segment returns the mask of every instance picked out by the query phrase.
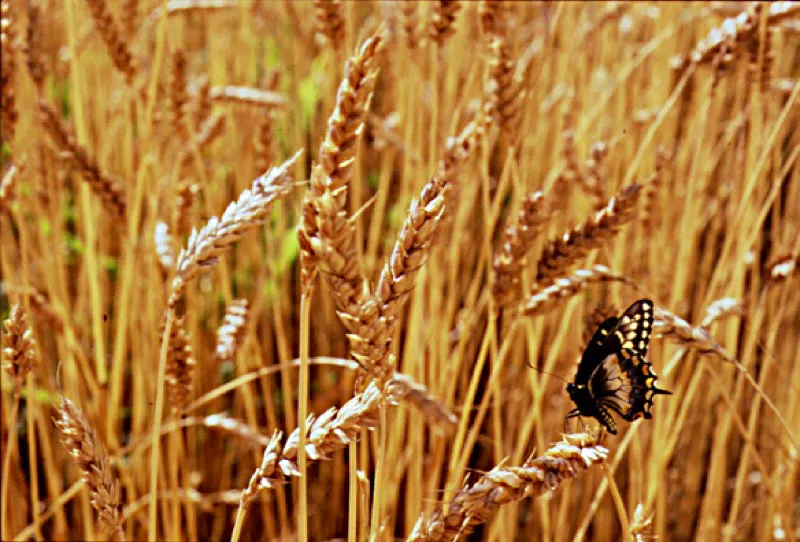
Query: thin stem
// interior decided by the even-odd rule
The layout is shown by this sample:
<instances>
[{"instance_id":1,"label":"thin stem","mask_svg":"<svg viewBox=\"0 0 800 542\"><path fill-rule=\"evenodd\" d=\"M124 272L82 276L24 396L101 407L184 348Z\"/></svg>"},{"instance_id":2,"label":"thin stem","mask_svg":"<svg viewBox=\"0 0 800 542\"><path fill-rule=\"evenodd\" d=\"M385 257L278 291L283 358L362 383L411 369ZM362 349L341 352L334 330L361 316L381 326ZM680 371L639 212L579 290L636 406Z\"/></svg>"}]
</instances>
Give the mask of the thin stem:
<instances>
[{"instance_id":1,"label":"thin stem","mask_svg":"<svg viewBox=\"0 0 800 542\"><path fill-rule=\"evenodd\" d=\"M14 445L16 442L14 428L16 426L19 407L19 392L14 392L14 401L9 422L8 440L5 448L6 452L3 463L2 483L2 487L0 495L0 515L6 518L6 510L8 495L8 489L11 484L9 479L10 467L10 459L14 451ZM9 533L7 532L9 521L2 521L2 537L5 541L9 539Z\"/></svg>"},{"instance_id":2,"label":"thin stem","mask_svg":"<svg viewBox=\"0 0 800 542\"><path fill-rule=\"evenodd\" d=\"M309 377L310 306L311 302L312 290L308 290L301 295L300 322L300 343L299 347L300 355L298 412L298 425L300 438L298 452L298 464L300 472L299 485L298 524L298 535L300 542L308 541L307 512L307 459L306 452L307 430L306 426L308 411Z\"/></svg>"},{"instance_id":3,"label":"thin stem","mask_svg":"<svg viewBox=\"0 0 800 542\"><path fill-rule=\"evenodd\" d=\"M151 440L150 473L150 492L152 496L149 507L148 526L148 542L155 542L156 538L158 501L157 497L160 444L160 437L164 404L164 383L169 339L174 317L174 312L171 307L167 309L166 320L162 337L156 385L156 401L152 435Z\"/></svg>"},{"instance_id":4,"label":"thin stem","mask_svg":"<svg viewBox=\"0 0 800 542\"><path fill-rule=\"evenodd\" d=\"M357 520L358 492L357 463L358 459L357 452L358 441L352 441L348 446L349 480L348 509L348 542L356 542L357 538Z\"/></svg>"},{"instance_id":5,"label":"thin stem","mask_svg":"<svg viewBox=\"0 0 800 542\"><path fill-rule=\"evenodd\" d=\"M630 531L630 526L624 504L618 488L614 480L613 473L604 461L601 466L605 474L608 481L608 486L611 492L612 496L619 518L624 539L627 540L633 540Z\"/></svg>"}]
</instances>

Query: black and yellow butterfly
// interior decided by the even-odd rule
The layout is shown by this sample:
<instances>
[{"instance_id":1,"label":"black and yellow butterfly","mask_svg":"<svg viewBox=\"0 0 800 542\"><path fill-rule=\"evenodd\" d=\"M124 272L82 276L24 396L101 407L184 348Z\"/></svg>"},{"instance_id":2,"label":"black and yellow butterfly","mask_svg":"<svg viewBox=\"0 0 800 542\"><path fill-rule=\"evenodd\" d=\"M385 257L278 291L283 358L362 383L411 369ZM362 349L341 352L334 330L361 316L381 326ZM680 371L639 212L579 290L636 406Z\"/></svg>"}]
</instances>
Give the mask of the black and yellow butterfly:
<instances>
[{"instance_id":1,"label":"black and yellow butterfly","mask_svg":"<svg viewBox=\"0 0 800 542\"><path fill-rule=\"evenodd\" d=\"M652 365L644 359L653 326L653 302L648 299L640 299L633 304L619 317L611 317L605 320L594 333L581 358L574 383L567 384L567 392L577 407L569 412L566 419L583 416L595 418L613 434L617 434L617 424L608 410L612 410L630 422L643 416L650 420L654 396L658 394L671 394L671 392L657 388L655 384L657 376L652 370Z\"/></svg>"}]
</instances>

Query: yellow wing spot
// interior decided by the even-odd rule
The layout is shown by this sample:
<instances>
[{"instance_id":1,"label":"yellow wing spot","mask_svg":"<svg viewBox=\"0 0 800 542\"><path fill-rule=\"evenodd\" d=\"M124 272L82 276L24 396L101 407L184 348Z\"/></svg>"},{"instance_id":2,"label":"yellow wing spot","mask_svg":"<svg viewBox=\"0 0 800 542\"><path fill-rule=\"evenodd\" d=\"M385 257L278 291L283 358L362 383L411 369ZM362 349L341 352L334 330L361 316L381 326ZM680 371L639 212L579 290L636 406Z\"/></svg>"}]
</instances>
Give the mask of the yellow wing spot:
<instances>
[{"instance_id":1,"label":"yellow wing spot","mask_svg":"<svg viewBox=\"0 0 800 542\"><path fill-rule=\"evenodd\" d=\"M646 386L650 387L652 386L654 382L654 378L651 377L646 379Z\"/></svg>"},{"instance_id":2,"label":"yellow wing spot","mask_svg":"<svg viewBox=\"0 0 800 542\"><path fill-rule=\"evenodd\" d=\"M641 333L641 334L643 338L647 338L649 334L646 330L642 330Z\"/></svg>"},{"instance_id":3,"label":"yellow wing spot","mask_svg":"<svg viewBox=\"0 0 800 542\"><path fill-rule=\"evenodd\" d=\"M622 324L624 325L629 323L630 321L630 317L626 315L622 318L621 323Z\"/></svg>"},{"instance_id":4,"label":"yellow wing spot","mask_svg":"<svg viewBox=\"0 0 800 542\"><path fill-rule=\"evenodd\" d=\"M650 326L650 322L647 320L645 320L642 324L643 327L645 328L649 328Z\"/></svg>"},{"instance_id":5,"label":"yellow wing spot","mask_svg":"<svg viewBox=\"0 0 800 542\"><path fill-rule=\"evenodd\" d=\"M631 349L633 348L633 344L629 339L622 344L622 348L625 349Z\"/></svg>"},{"instance_id":6,"label":"yellow wing spot","mask_svg":"<svg viewBox=\"0 0 800 542\"><path fill-rule=\"evenodd\" d=\"M638 313L634 315L634 321L637 321L641 319L641 314Z\"/></svg>"},{"instance_id":7,"label":"yellow wing spot","mask_svg":"<svg viewBox=\"0 0 800 542\"><path fill-rule=\"evenodd\" d=\"M629 326L628 325L629 329L630 329L634 330L638 328L638 323L636 322L631 322Z\"/></svg>"},{"instance_id":8,"label":"yellow wing spot","mask_svg":"<svg viewBox=\"0 0 800 542\"><path fill-rule=\"evenodd\" d=\"M651 307L650 303L646 302L643 302L642 305L642 309L646 311L650 309Z\"/></svg>"},{"instance_id":9,"label":"yellow wing spot","mask_svg":"<svg viewBox=\"0 0 800 542\"><path fill-rule=\"evenodd\" d=\"M635 331L631 331L626 335L626 339L631 340L633 340L635 337L636 339L636 333Z\"/></svg>"},{"instance_id":10,"label":"yellow wing spot","mask_svg":"<svg viewBox=\"0 0 800 542\"><path fill-rule=\"evenodd\" d=\"M639 343L639 349L643 350L645 348L646 344L644 340L640 340Z\"/></svg>"}]
</instances>

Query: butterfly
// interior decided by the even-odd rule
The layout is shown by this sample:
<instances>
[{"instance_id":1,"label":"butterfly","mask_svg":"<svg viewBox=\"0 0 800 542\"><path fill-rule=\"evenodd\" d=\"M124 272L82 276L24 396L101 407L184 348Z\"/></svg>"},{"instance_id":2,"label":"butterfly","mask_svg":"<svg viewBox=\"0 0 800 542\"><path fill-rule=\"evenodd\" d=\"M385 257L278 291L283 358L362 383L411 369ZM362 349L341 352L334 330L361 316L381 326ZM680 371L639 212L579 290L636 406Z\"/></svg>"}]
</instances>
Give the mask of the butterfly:
<instances>
[{"instance_id":1,"label":"butterfly","mask_svg":"<svg viewBox=\"0 0 800 542\"><path fill-rule=\"evenodd\" d=\"M648 299L641 299L632 304L620 317L613 316L605 320L594 333L581 357L574 382L567 385L567 392L577 407L568 413L565 421L573 417L587 416L595 418L613 434L617 434L617 424L609 411L614 411L628 421L633 421L641 417L648 419L652 418L651 410L654 396L658 394L671 394L671 392L657 388L655 384L657 376L652 369L652 364L644 360L653 326L653 302Z\"/></svg>"}]
</instances>

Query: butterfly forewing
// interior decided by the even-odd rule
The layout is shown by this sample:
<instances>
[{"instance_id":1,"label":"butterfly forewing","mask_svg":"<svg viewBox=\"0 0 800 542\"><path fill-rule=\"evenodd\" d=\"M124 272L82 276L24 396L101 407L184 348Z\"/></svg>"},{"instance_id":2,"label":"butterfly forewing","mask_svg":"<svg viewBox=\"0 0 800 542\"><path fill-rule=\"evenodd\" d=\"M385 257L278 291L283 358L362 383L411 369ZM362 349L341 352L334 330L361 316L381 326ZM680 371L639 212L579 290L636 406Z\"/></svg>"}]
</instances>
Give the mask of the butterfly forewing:
<instances>
[{"instance_id":1,"label":"butterfly forewing","mask_svg":"<svg viewBox=\"0 0 800 542\"><path fill-rule=\"evenodd\" d=\"M613 353L613 350L609 348L609 343L608 338L610 337L617 325L618 317L610 317L600 325L591 338L584 352L580 361L575 379L575 384L587 384L597 368L609 354Z\"/></svg>"},{"instance_id":2,"label":"butterfly forewing","mask_svg":"<svg viewBox=\"0 0 800 542\"><path fill-rule=\"evenodd\" d=\"M642 299L631 305L622 315L612 333L608 346L611 351L617 351L624 369L628 368L638 360L645 359L653 325L653 303L648 299Z\"/></svg>"}]
</instances>

